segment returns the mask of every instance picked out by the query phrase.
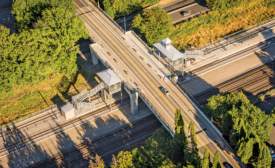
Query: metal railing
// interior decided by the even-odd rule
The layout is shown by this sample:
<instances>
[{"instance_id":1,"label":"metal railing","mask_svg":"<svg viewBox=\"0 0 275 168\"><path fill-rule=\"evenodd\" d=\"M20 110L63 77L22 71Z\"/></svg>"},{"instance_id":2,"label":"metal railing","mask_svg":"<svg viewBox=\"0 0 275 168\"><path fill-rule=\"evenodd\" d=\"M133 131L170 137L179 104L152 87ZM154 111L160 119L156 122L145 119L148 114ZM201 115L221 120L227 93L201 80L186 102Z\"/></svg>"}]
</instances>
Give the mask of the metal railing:
<instances>
[{"instance_id":1,"label":"metal railing","mask_svg":"<svg viewBox=\"0 0 275 168\"><path fill-rule=\"evenodd\" d=\"M118 29L124 33L126 32L111 18L105 11L100 8L92 1L89 1L98 9L112 22Z\"/></svg>"},{"instance_id":2,"label":"metal railing","mask_svg":"<svg viewBox=\"0 0 275 168\"><path fill-rule=\"evenodd\" d=\"M140 98L145 102L145 105L146 103L148 107L153 111L156 116L164 126L169 131L172 136L173 136L174 132L174 125L172 125L168 122L166 118L163 117L161 113L157 110L151 102L140 89L138 89L138 93Z\"/></svg>"}]
</instances>

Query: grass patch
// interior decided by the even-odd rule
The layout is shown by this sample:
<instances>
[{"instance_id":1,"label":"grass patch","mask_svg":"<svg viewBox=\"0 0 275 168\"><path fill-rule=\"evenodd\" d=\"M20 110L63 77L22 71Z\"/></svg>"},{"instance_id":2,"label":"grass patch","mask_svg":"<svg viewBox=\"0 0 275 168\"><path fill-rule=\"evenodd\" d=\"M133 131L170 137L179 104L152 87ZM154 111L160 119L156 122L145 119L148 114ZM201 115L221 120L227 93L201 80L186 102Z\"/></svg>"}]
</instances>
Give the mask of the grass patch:
<instances>
[{"instance_id":1,"label":"grass patch","mask_svg":"<svg viewBox=\"0 0 275 168\"><path fill-rule=\"evenodd\" d=\"M172 41L174 46L181 50L187 47L187 48L191 46L200 47L217 40L221 38L225 35L227 35L243 29L246 29L254 25L256 25L274 17L275 15L275 9L267 1L263 0L254 0L249 3L244 4L240 6L224 10L212 11L208 12L207 14L203 14L197 17L176 25L173 28L173 32L171 36Z\"/></svg>"},{"instance_id":2,"label":"grass patch","mask_svg":"<svg viewBox=\"0 0 275 168\"><path fill-rule=\"evenodd\" d=\"M35 112L41 110L50 106L54 104L60 105L64 104L65 100L70 98L85 89L90 90L91 88L83 76L78 71L69 79L66 77L57 77L49 82L34 88L27 86L9 93L9 94L5 95L5 98L0 100L0 125L2 125ZM55 85L50 85L57 82L53 80L60 80L59 84Z\"/></svg>"}]
</instances>

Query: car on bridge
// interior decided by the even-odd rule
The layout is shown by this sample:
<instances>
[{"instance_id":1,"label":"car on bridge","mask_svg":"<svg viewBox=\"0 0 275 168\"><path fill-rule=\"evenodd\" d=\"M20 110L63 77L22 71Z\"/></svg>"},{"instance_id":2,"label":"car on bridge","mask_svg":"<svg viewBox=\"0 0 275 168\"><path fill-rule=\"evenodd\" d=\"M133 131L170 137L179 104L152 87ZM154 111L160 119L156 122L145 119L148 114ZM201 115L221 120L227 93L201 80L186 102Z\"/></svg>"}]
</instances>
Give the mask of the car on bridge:
<instances>
[{"instance_id":1,"label":"car on bridge","mask_svg":"<svg viewBox=\"0 0 275 168\"><path fill-rule=\"evenodd\" d=\"M168 90L165 88L161 86L160 89L165 95L169 95L170 94Z\"/></svg>"},{"instance_id":2,"label":"car on bridge","mask_svg":"<svg viewBox=\"0 0 275 168\"><path fill-rule=\"evenodd\" d=\"M189 11L183 11L179 13L183 16L187 16L191 14L191 12Z\"/></svg>"}]
</instances>

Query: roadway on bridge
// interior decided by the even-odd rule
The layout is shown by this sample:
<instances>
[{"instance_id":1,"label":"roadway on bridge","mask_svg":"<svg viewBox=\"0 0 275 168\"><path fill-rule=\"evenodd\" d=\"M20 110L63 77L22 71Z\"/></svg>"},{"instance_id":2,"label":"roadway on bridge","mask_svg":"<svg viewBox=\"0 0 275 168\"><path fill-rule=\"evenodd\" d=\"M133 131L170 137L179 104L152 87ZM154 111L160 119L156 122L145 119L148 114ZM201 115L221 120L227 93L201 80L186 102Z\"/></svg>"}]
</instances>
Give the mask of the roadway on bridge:
<instances>
[{"instance_id":1,"label":"roadway on bridge","mask_svg":"<svg viewBox=\"0 0 275 168\"><path fill-rule=\"evenodd\" d=\"M97 41L105 45L113 54L112 56L122 62L121 66L115 68L120 71L120 75L123 75L124 79L132 85L138 83L139 87L154 105L159 112L168 120L170 126L174 126L174 113L176 108L180 108L183 113L184 120L188 123L192 120L194 120L196 130L201 154L203 154L206 145L208 147L213 157L217 147L212 141L213 140L220 141L218 134L216 133L206 121L196 110L186 98L171 82L165 83L158 77L156 73L153 73L147 65L142 63L138 56L134 52L132 49L128 48L126 44L121 38L122 34L96 7L84 0L74 0L78 15L84 20L88 29L89 29L90 35L94 36ZM220 150L221 154L221 162L230 162L235 167L239 167L236 161L224 151ZM159 89L160 85L167 88L171 94L168 97L162 94ZM126 70L130 72L129 74L125 74L122 70Z\"/></svg>"}]
</instances>

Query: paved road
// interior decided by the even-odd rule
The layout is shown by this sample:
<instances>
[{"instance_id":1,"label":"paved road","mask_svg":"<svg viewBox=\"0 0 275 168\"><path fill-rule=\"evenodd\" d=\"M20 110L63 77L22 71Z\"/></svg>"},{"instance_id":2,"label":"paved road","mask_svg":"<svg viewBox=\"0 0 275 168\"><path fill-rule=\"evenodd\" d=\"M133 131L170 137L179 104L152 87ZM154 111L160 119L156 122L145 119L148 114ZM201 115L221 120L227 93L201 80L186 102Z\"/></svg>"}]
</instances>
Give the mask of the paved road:
<instances>
[{"instance_id":1,"label":"paved road","mask_svg":"<svg viewBox=\"0 0 275 168\"><path fill-rule=\"evenodd\" d=\"M203 1L199 4L197 3L201 1L199 0L182 0L178 1L175 1L167 4L161 5L159 5L159 7L164 9L170 16L170 17L174 22L174 24L193 17L210 10L210 9L207 8L206 5L205 1ZM131 28L132 21L137 14L142 14L142 11L138 11L133 13L128 16L126 16L126 31L133 30L132 26ZM125 28L124 21L124 17L120 17L115 20L124 30ZM179 13L183 11L189 11L192 13L191 14L187 16L183 16Z\"/></svg>"},{"instance_id":2,"label":"paved road","mask_svg":"<svg viewBox=\"0 0 275 168\"><path fill-rule=\"evenodd\" d=\"M86 23L91 35L101 43L113 53L115 53L111 56L123 63L115 69L120 70L121 74L129 82L134 82L139 84L139 87L154 105L156 108L169 123L170 127L174 125L174 112L176 108L180 108L182 110L184 118L187 124L192 120L194 120L201 153L203 154L205 147L208 147L213 157L217 148L221 151L221 162L230 162L235 167L239 167L236 161L225 152L218 148L216 144L213 143L213 140L222 143L222 142L218 135L200 114L185 97L180 92L176 87L169 82L165 83L159 78L153 72L148 66L143 64L132 50L128 48L126 43L121 39L122 33L94 6L84 0L74 0L77 12ZM167 88L171 94L168 96L164 96L159 89L160 85ZM129 71L129 75L123 74L123 69Z\"/></svg>"}]
</instances>

